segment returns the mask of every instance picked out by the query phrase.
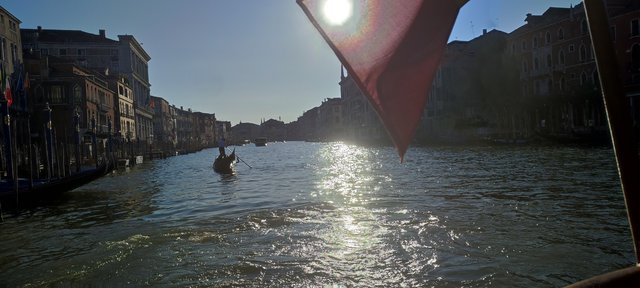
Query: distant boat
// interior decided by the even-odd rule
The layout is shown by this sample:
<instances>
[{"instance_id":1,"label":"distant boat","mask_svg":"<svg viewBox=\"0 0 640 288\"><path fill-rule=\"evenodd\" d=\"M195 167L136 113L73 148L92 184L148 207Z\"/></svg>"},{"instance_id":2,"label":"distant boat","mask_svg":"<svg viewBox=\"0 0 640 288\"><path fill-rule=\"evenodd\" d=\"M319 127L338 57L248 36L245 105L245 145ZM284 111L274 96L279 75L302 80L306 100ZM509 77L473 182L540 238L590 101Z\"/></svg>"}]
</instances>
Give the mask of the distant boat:
<instances>
[{"instance_id":1,"label":"distant boat","mask_svg":"<svg viewBox=\"0 0 640 288\"><path fill-rule=\"evenodd\" d=\"M213 168L215 172L222 174L233 174L233 167L236 159L235 152L235 148L232 153L228 155L224 156L221 155L217 157L214 161Z\"/></svg>"},{"instance_id":2,"label":"distant boat","mask_svg":"<svg viewBox=\"0 0 640 288\"><path fill-rule=\"evenodd\" d=\"M266 146L267 144L267 138L265 137L259 137L255 139L254 138L254 142L255 146Z\"/></svg>"}]
</instances>

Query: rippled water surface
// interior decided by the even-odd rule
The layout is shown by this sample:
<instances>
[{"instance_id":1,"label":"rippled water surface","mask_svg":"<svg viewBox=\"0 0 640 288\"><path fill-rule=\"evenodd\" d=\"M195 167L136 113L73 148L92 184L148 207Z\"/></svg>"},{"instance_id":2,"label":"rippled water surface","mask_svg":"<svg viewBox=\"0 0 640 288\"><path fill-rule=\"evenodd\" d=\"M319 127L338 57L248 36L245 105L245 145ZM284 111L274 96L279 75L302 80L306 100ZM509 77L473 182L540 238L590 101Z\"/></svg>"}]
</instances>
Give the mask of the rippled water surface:
<instances>
[{"instance_id":1,"label":"rippled water surface","mask_svg":"<svg viewBox=\"0 0 640 288\"><path fill-rule=\"evenodd\" d=\"M594 148L516 147L411 148L403 165L392 148L365 148L336 143L288 143L271 143L265 147L236 147L238 155L253 168L239 162L234 176L222 176L212 172L211 165L217 149L153 161L126 171L118 172L69 193L54 204L26 210L15 216L4 212L4 221L0 226L0 286L80 286L104 284L110 286L260 286L292 287L321 286L550 287L561 286L601 273L633 265L633 249L611 149Z\"/></svg>"}]
</instances>

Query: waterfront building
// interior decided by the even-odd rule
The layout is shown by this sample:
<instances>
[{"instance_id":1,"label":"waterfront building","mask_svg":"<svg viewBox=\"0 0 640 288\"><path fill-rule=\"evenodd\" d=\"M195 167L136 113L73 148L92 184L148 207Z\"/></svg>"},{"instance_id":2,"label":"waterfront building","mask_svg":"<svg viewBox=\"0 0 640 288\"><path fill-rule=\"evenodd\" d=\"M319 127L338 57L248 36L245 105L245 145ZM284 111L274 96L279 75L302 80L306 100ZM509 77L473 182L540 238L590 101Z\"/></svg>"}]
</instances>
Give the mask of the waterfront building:
<instances>
[{"instance_id":1,"label":"waterfront building","mask_svg":"<svg viewBox=\"0 0 640 288\"><path fill-rule=\"evenodd\" d=\"M219 137L223 137L228 141L227 139L231 139L233 138L231 126L231 122L229 121L217 121L215 126L216 128L215 134L216 136L215 140L216 139L215 145L217 148L217 140Z\"/></svg>"},{"instance_id":2,"label":"waterfront building","mask_svg":"<svg viewBox=\"0 0 640 288\"><path fill-rule=\"evenodd\" d=\"M118 35L119 66L118 67L119 71L128 77L133 89L134 97L136 132L138 138L142 141L149 142L153 142L153 116L154 112L151 103L150 86L148 72L148 63L151 59L140 43L131 35Z\"/></svg>"},{"instance_id":3,"label":"waterfront building","mask_svg":"<svg viewBox=\"0 0 640 288\"><path fill-rule=\"evenodd\" d=\"M612 39L614 42L621 76L625 91L631 105L633 115L634 127L636 133L640 135L640 1L626 0L608 0L608 8L611 15L610 19Z\"/></svg>"},{"instance_id":4,"label":"waterfront building","mask_svg":"<svg viewBox=\"0 0 640 288\"><path fill-rule=\"evenodd\" d=\"M429 97L422 119L421 125L416 134L418 141L429 143L437 142L450 143L464 143L482 141L489 137L496 137L502 130L500 122L509 113L515 113L514 109L509 78L509 61L502 56L506 43L506 33L498 30L487 31L483 29L483 34L469 41L451 41L445 49L443 58L433 80Z\"/></svg>"},{"instance_id":5,"label":"waterfront building","mask_svg":"<svg viewBox=\"0 0 640 288\"><path fill-rule=\"evenodd\" d=\"M260 137L260 126L256 124L252 123L244 122L246 123L240 123L232 127L231 128L231 136L228 142L235 144L243 143L247 140L252 142L254 138Z\"/></svg>"},{"instance_id":6,"label":"waterfront building","mask_svg":"<svg viewBox=\"0 0 640 288\"><path fill-rule=\"evenodd\" d=\"M508 43L510 56L520 64L519 79L521 89L520 96L528 109L521 117L529 124L527 128L539 135L547 138L572 140L579 136L588 138L599 137L606 138L606 117L602 102L594 56L583 6L581 4L571 8L563 8L551 7L541 15L527 14L524 25L510 33Z\"/></svg>"},{"instance_id":7,"label":"waterfront building","mask_svg":"<svg viewBox=\"0 0 640 288\"><path fill-rule=\"evenodd\" d=\"M31 78L29 100L32 139L38 143L43 143L43 126L46 121L46 110L51 108L52 125L57 141L63 145L72 143L71 139L74 132L74 116L78 115L79 132L82 138L83 148L83 160L95 159L96 154L106 147L106 138L113 134L116 110L113 99L117 99L115 93L110 89L106 76L94 71L80 67L66 60L51 56L43 56L31 54L25 54L25 65ZM95 148L92 143L92 134L103 140ZM44 157L43 153L40 157Z\"/></svg>"},{"instance_id":8,"label":"waterfront building","mask_svg":"<svg viewBox=\"0 0 640 288\"><path fill-rule=\"evenodd\" d=\"M175 151L177 143L176 128L176 121L175 108L170 105L168 101L160 97L155 96L151 96L151 108L154 108L153 123L154 147L155 147L164 151Z\"/></svg>"},{"instance_id":9,"label":"waterfront building","mask_svg":"<svg viewBox=\"0 0 640 288\"><path fill-rule=\"evenodd\" d=\"M210 147L217 147L217 122L215 114L199 112L194 112L194 121L195 133L196 141L201 148ZM228 130L230 130L230 122L229 126Z\"/></svg>"},{"instance_id":10,"label":"waterfront building","mask_svg":"<svg viewBox=\"0 0 640 288\"><path fill-rule=\"evenodd\" d=\"M268 142L277 141L285 141L287 138L286 131L286 127L283 121L273 119L269 119L260 124L261 137L267 137Z\"/></svg>"},{"instance_id":11,"label":"waterfront building","mask_svg":"<svg viewBox=\"0 0 640 288\"><path fill-rule=\"evenodd\" d=\"M105 30L100 29L97 35L77 30L66 30L44 29L38 25L37 29L20 29L23 40L22 46L24 50L43 56L49 55L71 61L78 66L93 70L101 71L105 74L120 74L126 77L134 95L135 131L135 138L145 142L152 134L153 123L152 118L153 112L150 107L150 85L148 75L148 64L150 57L135 38L130 35L119 35L117 41L107 38Z\"/></svg>"},{"instance_id":12,"label":"waterfront building","mask_svg":"<svg viewBox=\"0 0 640 288\"><path fill-rule=\"evenodd\" d=\"M22 64L23 61L22 56L20 28L21 21L0 5L0 62L4 68L6 74L13 74L15 66Z\"/></svg>"},{"instance_id":13,"label":"waterfront building","mask_svg":"<svg viewBox=\"0 0 640 288\"><path fill-rule=\"evenodd\" d=\"M175 108L176 116L176 128L177 144L178 150L189 151L195 149L194 141L195 141L193 133L193 127L192 114L191 109L186 110L185 111L181 105L180 108Z\"/></svg>"},{"instance_id":14,"label":"waterfront building","mask_svg":"<svg viewBox=\"0 0 640 288\"><path fill-rule=\"evenodd\" d=\"M135 120L133 92L130 86L127 78L121 75L108 77L109 86L116 96L115 95L114 103L118 103L115 107L114 133L122 140L126 140L128 142L136 138Z\"/></svg>"},{"instance_id":15,"label":"waterfront building","mask_svg":"<svg viewBox=\"0 0 640 288\"><path fill-rule=\"evenodd\" d=\"M390 143L390 139L378 116L373 107L350 75L345 75L343 67L341 70L341 79L339 83L341 95L343 118L342 116L344 140L362 143L376 143L381 142L386 143Z\"/></svg>"},{"instance_id":16,"label":"waterfront building","mask_svg":"<svg viewBox=\"0 0 640 288\"><path fill-rule=\"evenodd\" d=\"M333 141L340 140L343 135L343 123L342 98L326 98L318 108L318 117L317 122L318 131L318 136L321 141Z\"/></svg>"},{"instance_id":17,"label":"waterfront building","mask_svg":"<svg viewBox=\"0 0 640 288\"><path fill-rule=\"evenodd\" d=\"M318 113L319 107L315 107L305 112L297 119L297 140L312 141L318 141L317 129L318 130L317 124L318 120Z\"/></svg>"}]
</instances>

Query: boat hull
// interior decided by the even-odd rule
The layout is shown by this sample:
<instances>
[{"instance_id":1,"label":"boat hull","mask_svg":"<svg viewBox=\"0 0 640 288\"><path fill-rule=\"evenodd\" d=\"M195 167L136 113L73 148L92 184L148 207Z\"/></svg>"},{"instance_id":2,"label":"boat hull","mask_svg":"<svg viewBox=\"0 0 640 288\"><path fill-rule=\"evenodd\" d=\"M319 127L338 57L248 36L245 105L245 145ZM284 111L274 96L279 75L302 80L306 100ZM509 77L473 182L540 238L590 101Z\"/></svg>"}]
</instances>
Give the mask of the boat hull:
<instances>
[{"instance_id":1,"label":"boat hull","mask_svg":"<svg viewBox=\"0 0 640 288\"><path fill-rule=\"evenodd\" d=\"M104 164L96 168L90 169L61 178L49 181L43 180L33 180L33 186L29 185L29 181L25 179L19 180L17 190L14 184L4 182L0 190L0 200L3 206L15 204L24 204L31 203L42 200L50 200L58 197L65 192L72 190L97 179L105 175L114 169L112 164Z\"/></svg>"},{"instance_id":2,"label":"boat hull","mask_svg":"<svg viewBox=\"0 0 640 288\"><path fill-rule=\"evenodd\" d=\"M213 164L213 168L215 172L222 174L233 174L233 167L236 159L235 154L233 151L230 155L226 156L220 156L215 159Z\"/></svg>"}]
</instances>

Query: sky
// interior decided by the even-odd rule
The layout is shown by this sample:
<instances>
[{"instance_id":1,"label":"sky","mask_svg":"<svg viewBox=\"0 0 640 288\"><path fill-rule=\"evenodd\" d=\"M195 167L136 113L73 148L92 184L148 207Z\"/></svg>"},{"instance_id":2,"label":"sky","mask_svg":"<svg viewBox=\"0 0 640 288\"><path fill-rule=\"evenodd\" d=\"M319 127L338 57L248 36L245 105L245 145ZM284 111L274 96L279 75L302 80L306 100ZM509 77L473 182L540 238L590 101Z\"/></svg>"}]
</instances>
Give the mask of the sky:
<instances>
[{"instance_id":1,"label":"sky","mask_svg":"<svg viewBox=\"0 0 640 288\"><path fill-rule=\"evenodd\" d=\"M21 21L20 27L30 29L40 26L44 29L80 30L95 34L103 28L108 38L118 40L117 35L132 34L151 57L149 64L151 95L161 97L178 107L206 113L215 113L218 120L231 121L232 126L244 121L259 124L262 120L275 119L288 123L294 121L306 111L321 105L324 99L340 97L340 62L306 17L294 0L109 0L0 0L1 5ZM470 0L461 10L449 40L470 40L480 35L483 29L510 32L523 25L527 13L541 14L549 7L568 7L581 2L576 0Z\"/></svg>"}]
</instances>

